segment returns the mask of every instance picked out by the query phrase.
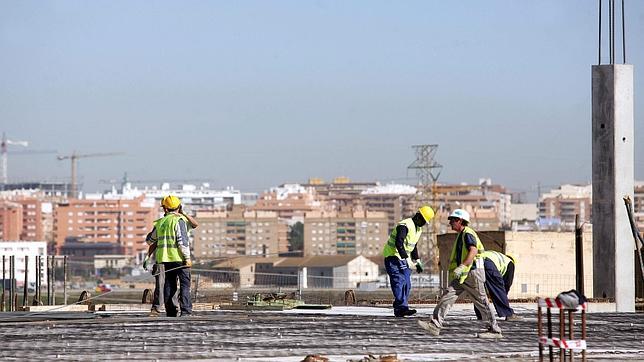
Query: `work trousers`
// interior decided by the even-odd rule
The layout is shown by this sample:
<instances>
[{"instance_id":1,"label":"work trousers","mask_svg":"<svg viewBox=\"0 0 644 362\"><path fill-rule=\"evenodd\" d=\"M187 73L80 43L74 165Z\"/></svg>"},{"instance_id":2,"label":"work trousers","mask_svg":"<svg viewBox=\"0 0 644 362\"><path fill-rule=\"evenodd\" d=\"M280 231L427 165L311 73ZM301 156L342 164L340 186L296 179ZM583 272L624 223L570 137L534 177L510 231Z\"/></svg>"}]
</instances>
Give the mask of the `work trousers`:
<instances>
[{"instance_id":1,"label":"work trousers","mask_svg":"<svg viewBox=\"0 0 644 362\"><path fill-rule=\"evenodd\" d=\"M514 310L510 307L507 295L509 292L514 273L514 264L510 263L506 271L506 275L502 276L494 263L490 259L485 259L485 286L499 317L506 317L514 314ZM482 319L481 314L477 308L474 308L478 319Z\"/></svg>"},{"instance_id":2,"label":"work trousers","mask_svg":"<svg viewBox=\"0 0 644 362\"><path fill-rule=\"evenodd\" d=\"M395 256L390 256L385 258L385 267L389 277L394 299L393 306L395 315L401 315L409 309L408 303L411 287L411 273L406 260L402 260Z\"/></svg>"},{"instance_id":3,"label":"work trousers","mask_svg":"<svg viewBox=\"0 0 644 362\"><path fill-rule=\"evenodd\" d=\"M155 263L153 266L152 272L155 277L155 288L153 294L152 309L157 311L161 311L164 305L164 295L165 273L165 266L161 263Z\"/></svg>"},{"instance_id":4,"label":"work trousers","mask_svg":"<svg viewBox=\"0 0 644 362\"><path fill-rule=\"evenodd\" d=\"M153 293L152 310L155 310L159 312L164 310L165 306L164 299L165 271L165 267L163 263L157 263L153 265L152 273L155 277L155 288ZM179 305L178 298L178 293L175 293L172 297L174 305Z\"/></svg>"},{"instance_id":5,"label":"work trousers","mask_svg":"<svg viewBox=\"0 0 644 362\"><path fill-rule=\"evenodd\" d=\"M167 263L163 263L166 271L166 275L164 289L164 296L166 311L166 315L169 317L177 317L177 311L180 310L182 315L187 315L192 314L192 304L190 294L190 289L191 279L190 268L184 267L180 267L184 264L177 262L171 262ZM177 287L179 290L178 306L176 298L172 298L177 291ZM177 285L177 280L179 281L179 285Z\"/></svg>"},{"instance_id":6,"label":"work trousers","mask_svg":"<svg viewBox=\"0 0 644 362\"><path fill-rule=\"evenodd\" d=\"M458 278L453 279L446 290L441 297L433 312L433 318L436 325L442 328L445 319L453 305L464 292L473 301L476 308L481 312L489 330L500 333L501 331L497 323L494 315L491 311L485 291L485 272L483 266L483 262L477 259L477 268L470 270L468 276L461 285Z\"/></svg>"}]
</instances>

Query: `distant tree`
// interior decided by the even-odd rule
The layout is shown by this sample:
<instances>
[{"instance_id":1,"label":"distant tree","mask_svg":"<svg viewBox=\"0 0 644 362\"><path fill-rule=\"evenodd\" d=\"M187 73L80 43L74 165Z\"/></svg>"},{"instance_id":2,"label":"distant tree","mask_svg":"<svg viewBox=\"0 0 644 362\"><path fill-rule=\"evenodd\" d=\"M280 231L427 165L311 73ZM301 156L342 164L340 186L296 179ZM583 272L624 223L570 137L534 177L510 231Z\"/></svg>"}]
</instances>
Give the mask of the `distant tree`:
<instances>
[{"instance_id":1,"label":"distant tree","mask_svg":"<svg viewBox=\"0 0 644 362\"><path fill-rule=\"evenodd\" d=\"M297 222L291 226L290 225L289 232L289 252L303 252L304 236L304 226L302 222ZM290 255L294 255L294 253Z\"/></svg>"}]
</instances>

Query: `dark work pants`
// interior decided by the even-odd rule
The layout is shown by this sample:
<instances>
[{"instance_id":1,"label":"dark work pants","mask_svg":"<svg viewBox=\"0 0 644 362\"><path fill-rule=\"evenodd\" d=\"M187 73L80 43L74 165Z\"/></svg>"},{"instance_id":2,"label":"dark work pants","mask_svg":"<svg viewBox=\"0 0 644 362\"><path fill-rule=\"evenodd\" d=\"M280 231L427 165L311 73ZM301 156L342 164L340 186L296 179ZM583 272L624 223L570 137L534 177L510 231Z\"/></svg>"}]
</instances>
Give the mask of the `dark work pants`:
<instances>
[{"instance_id":1,"label":"dark work pants","mask_svg":"<svg viewBox=\"0 0 644 362\"><path fill-rule=\"evenodd\" d=\"M190 285L191 281L190 268L180 268L183 263L175 262L163 263L166 271L166 278L164 288L164 298L166 309L166 315L169 317L177 317L177 311L180 310L182 315L192 314L192 305L190 295ZM177 279L179 282L179 306L177 306L175 300L171 297L177 292Z\"/></svg>"},{"instance_id":2,"label":"dark work pants","mask_svg":"<svg viewBox=\"0 0 644 362\"><path fill-rule=\"evenodd\" d=\"M409 309L408 305L408 301L411 288L411 278L410 280L411 273L406 260L402 260L395 256L390 256L385 258L385 267L389 277L394 299L393 306L395 315L399 315Z\"/></svg>"},{"instance_id":3,"label":"dark work pants","mask_svg":"<svg viewBox=\"0 0 644 362\"><path fill-rule=\"evenodd\" d=\"M514 273L514 263L509 263L505 276L501 275L496 266L491 260L485 259L484 263L485 267L485 274L486 278L485 285L487 292L493 303L499 317L505 317L510 316L515 313L510 306L507 296L508 293L512 284ZM479 311L475 308L477 318L481 319Z\"/></svg>"}]
</instances>

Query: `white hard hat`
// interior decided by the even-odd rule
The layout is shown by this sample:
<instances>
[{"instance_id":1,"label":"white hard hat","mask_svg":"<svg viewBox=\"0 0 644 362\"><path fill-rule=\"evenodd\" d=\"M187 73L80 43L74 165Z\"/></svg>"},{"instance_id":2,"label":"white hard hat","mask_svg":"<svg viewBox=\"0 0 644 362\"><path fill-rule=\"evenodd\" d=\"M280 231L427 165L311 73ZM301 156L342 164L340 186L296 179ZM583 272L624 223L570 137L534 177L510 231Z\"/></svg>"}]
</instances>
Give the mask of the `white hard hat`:
<instances>
[{"instance_id":1,"label":"white hard hat","mask_svg":"<svg viewBox=\"0 0 644 362\"><path fill-rule=\"evenodd\" d=\"M460 209L456 209L448 216L448 220L450 218L458 218L463 220L469 223L470 221L470 216L468 212L464 210Z\"/></svg>"}]
</instances>

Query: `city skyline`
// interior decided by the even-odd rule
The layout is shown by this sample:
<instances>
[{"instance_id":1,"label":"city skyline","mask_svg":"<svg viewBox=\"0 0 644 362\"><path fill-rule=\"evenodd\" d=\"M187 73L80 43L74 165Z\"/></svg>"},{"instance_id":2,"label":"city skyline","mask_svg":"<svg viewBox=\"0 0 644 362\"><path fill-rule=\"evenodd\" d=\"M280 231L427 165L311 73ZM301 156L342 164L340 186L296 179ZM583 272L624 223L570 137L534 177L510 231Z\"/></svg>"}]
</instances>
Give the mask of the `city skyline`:
<instances>
[{"instance_id":1,"label":"city skyline","mask_svg":"<svg viewBox=\"0 0 644 362\"><path fill-rule=\"evenodd\" d=\"M126 171L131 179L208 179L215 188L231 187L258 192L283 183L303 183L313 176L329 181L340 175L356 180L415 184L415 174L406 168L415 160L412 144L439 144L436 160L444 166L439 182L473 184L484 177L515 191L536 192L536 185L587 184L591 181L590 66L597 63L597 2L578 1L556 2L410 2L399 4L360 1L348 3L281 1L207 2L103 3L49 2L7 2L0 6L0 68L0 109L1 129L10 139L30 141L29 148L9 146L9 181L38 180L69 180L70 163L51 154L11 154L28 150L55 150L62 156L77 153L124 152L116 156L79 160L78 171L86 193L109 187L98 180L120 179ZM635 139L641 139L641 66L643 62L644 2L626 2L627 62L635 66ZM644 180L644 144L635 141L635 180Z\"/></svg>"}]
</instances>

